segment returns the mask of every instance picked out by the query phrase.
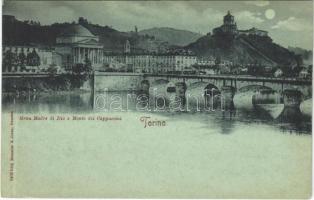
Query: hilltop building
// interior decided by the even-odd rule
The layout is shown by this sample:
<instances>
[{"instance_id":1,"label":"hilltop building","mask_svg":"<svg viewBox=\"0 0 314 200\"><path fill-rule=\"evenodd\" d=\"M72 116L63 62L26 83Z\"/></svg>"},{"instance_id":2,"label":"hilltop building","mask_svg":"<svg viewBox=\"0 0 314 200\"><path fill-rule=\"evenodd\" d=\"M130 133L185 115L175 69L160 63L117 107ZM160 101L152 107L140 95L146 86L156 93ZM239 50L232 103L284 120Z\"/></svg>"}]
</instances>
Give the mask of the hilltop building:
<instances>
[{"instance_id":1,"label":"hilltop building","mask_svg":"<svg viewBox=\"0 0 314 200\"><path fill-rule=\"evenodd\" d=\"M223 21L223 25L222 25L219 27L213 29L213 34L216 35L230 35L234 36L241 35L251 35L264 36L268 36L268 32L263 30L258 29L254 27L250 29L246 30L238 30L237 25L237 24L233 15L232 16L229 10L227 13L228 14L224 16Z\"/></svg>"},{"instance_id":2,"label":"hilltop building","mask_svg":"<svg viewBox=\"0 0 314 200\"><path fill-rule=\"evenodd\" d=\"M222 25L219 27L213 29L213 33L214 35L221 34L225 34L236 35L238 32L237 25L234 19L234 18L233 14L232 16L229 10L227 14L227 15L224 16L223 21L223 25Z\"/></svg>"},{"instance_id":3,"label":"hilltop building","mask_svg":"<svg viewBox=\"0 0 314 200\"><path fill-rule=\"evenodd\" d=\"M99 44L99 40L98 36L93 35L90 31L81 25L76 24L71 26L67 29L60 35L56 39L56 46L55 48L56 52L62 55L62 66L68 67L68 68L76 64L83 63L85 62L86 56L91 62L92 66L102 65L103 51L103 45Z\"/></svg>"},{"instance_id":4,"label":"hilltop building","mask_svg":"<svg viewBox=\"0 0 314 200\"><path fill-rule=\"evenodd\" d=\"M268 36L268 32L263 30L258 29L254 27L253 28L246 30L239 30L238 33L239 35L243 34L244 35L253 35L264 36Z\"/></svg>"}]
</instances>

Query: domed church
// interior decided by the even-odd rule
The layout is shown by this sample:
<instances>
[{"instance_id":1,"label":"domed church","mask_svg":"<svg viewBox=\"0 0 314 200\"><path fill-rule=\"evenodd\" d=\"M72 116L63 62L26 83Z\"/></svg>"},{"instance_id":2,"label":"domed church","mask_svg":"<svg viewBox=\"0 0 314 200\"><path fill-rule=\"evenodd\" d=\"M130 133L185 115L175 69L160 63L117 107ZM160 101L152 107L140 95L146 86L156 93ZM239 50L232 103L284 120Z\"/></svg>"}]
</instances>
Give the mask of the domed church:
<instances>
[{"instance_id":1,"label":"domed church","mask_svg":"<svg viewBox=\"0 0 314 200\"><path fill-rule=\"evenodd\" d=\"M234 18L233 14L232 16L229 10L227 14L227 15L224 16L223 21L223 25L214 29L213 30L213 34L221 34L221 33L225 34L236 35L238 32L237 25L234 19Z\"/></svg>"},{"instance_id":2,"label":"domed church","mask_svg":"<svg viewBox=\"0 0 314 200\"><path fill-rule=\"evenodd\" d=\"M103 46L99 42L99 37L94 35L86 28L78 24L76 24L69 27L61 34L56 38L56 49L55 47L56 52L62 55L62 65L70 69L74 64L84 63L86 56L90 60L93 66L99 66L102 64L103 54Z\"/></svg>"},{"instance_id":3,"label":"domed church","mask_svg":"<svg viewBox=\"0 0 314 200\"><path fill-rule=\"evenodd\" d=\"M225 16L224 15L223 21L223 25L213 29L213 34L216 35L233 35L231 36L240 35L252 35L266 37L268 36L268 32L263 30L258 29L254 27L250 29L246 30L238 30L237 25L237 24L233 15L232 16L229 10Z\"/></svg>"}]
</instances>

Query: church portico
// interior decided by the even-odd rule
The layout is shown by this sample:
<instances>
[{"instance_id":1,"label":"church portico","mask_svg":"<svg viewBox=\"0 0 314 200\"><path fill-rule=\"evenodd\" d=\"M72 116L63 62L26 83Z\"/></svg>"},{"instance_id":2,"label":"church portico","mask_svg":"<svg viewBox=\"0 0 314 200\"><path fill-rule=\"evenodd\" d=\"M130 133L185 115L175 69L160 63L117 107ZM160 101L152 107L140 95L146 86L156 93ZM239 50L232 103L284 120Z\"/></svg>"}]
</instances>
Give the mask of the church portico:
<instances>
[{"instance_id":1,"label":"church portico","mask_svg":"<svg viewBox=\"0 0 314 200\"><path fill-rule=\"evenodd\" d=\"M94 65L101 64L102 56L102 47L95 48L95 46L77 45L79 46L73 46L72 48L73 54L72 52L73 58L73 62L74 64L83 63L85 62L86 57L89 59L93 66Z\"/></svg>"},{"instance_id":2,"label":"church portico","mask_svg":"<svg viewBox=\"0 0 314 200\"><path fill-rule=\"evenodd\" d=\"M90 61L93 67L97 67L102 65L103 55L103 46L99 44L99 40L98 36L93 35L91 32L84 27L80 25L73 25L57 38L57 44L56 49L63 57L63 66L68 67L73 66L77 64L81 64L86 62L86 57Z\"/></svg>"}]
</instances>

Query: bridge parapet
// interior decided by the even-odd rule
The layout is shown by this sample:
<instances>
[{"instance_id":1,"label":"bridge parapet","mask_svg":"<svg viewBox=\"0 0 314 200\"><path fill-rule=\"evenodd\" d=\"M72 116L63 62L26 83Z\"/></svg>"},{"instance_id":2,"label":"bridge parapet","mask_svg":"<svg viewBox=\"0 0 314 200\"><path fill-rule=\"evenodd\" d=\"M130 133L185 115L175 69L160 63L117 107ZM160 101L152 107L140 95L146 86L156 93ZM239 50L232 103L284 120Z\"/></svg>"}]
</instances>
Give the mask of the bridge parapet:
<instances>
[{"instance_id":1,"label":"bridge parapet","mask_svg":"<svg viewBox=\"0 0 314 200\"><path fill-rule=\"evenodd\" d=\"M251 85L258 85L268 87L273 89L281 93L287 89L296 89L302 92L304 96L312 96L312 81L307 79L289 78L256 77L250 76L242 76L220 75L206 75L164 74L131 73L109 72L95 72L95 90L107 87L110 90L130 90L128 89L136 90L141 90L141 83L144 79L150 86L154 81L159 80L165 80L171 82L176 85L183 83L188 87L193 84L197 82L202 82L215 85L220 91L222 88L227 86L235 88L237 90L244 87Z\"/></svg>"}]
</instances>

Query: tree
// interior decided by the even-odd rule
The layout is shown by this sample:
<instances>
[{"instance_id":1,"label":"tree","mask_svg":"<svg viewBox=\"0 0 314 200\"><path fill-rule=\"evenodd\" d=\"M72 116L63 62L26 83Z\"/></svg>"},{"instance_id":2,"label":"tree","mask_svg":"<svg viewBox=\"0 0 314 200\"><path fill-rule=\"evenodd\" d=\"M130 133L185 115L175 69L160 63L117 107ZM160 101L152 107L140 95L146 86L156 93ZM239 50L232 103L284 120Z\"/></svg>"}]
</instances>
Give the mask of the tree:
<instances>
[{"instance_id":1,"label":"tree","mask_svg":"<svg viewBox=\"0 0 314 200\"><path fill-rule=\"evenodd\" d=\"M301 67L303 64L303 60L302 55L295 55L295 59L297 64L297 67Z\"/></svg>"},{"instance_id":2,"label":"tree","mask_svg":"<svg viewBox=\"0 0 314 200\"><path fill-rule=\"evenodd\" d=\"M312 65L309 65L308 68L308 72L312 78Z\"/></svg>"},{"instance_id":3,"label":"tree","mask_svg":"<svg viewBox=\"0 0 314 200\"><path fill-rule=\"evenodd\" d=\"M26 55L24 54L24 50L22 47L22 49L18 56L19 63L20 71L22 71L26 70L26 66L25 68L26 64Z\"/></svg>"},{"instance_id":4,"label":"tree","mask_svg":"<svg viewBox=\"0 0 314 200\"><path fill-rule=\"evenodd\" d=\"M30 66L39 66L40 64L40 58L36 51L35 52L35 48L33 48L33 50L31 54L31 63L32 65Z\"/></svg>"},{"instance_id":5,"label":"tree","mask_svg":"<svg viewBox=\"0 0 314 200\"><path fill-rule=\"evenodd\" d=\"M85 54L84 65L85 71L84 72L88 74L90 74L92 71L92 64L90 60L91 59L89 59L87 54Z\"/></svg>"},{"instance_id":6,"label":"tree","mask_svg":"<svg viewBox=\"0 0 314 200\"><path fill-rule=\"evenodd\" d=\"M4 56L3 61L3 69L1 70L6 71L10 72L12 68L12 61L13 55L11 51L11 49L7 50Z\"/></svg>"},{"instance_id":7,"label":"tree","mask_svg":"<svg viewBox=\"0 0 314 200\"><path fill-rule=\"evenodd\" d=\"M51 75L55 75L56 74L58 70L56 65L50 65L48 69L47 68L47 72Z\"/></svg>"},{"instance_id":8,"label":"tree","mask_svg":"<svg viewBox=\"0 0 314 200\"><path fill-rule=\"evenodd\" d=\"M12 69L13 71L17 71L17 68L19 64L18 54L17 51L17 47L14 52L13 54L12 52L12 63L11 61Z\"/></svg>"},{"instance_id":9,"label":"tree","mask_svg":"<svg viewBox=\"0 0 314 200\"><path fill-rule=\"evenodd\" d=\"M79 17L78 22L80 25L84 25L83 26L88 24L88 23L87 19L83 18L84 17Z\"/></svg>"},{"instance_id":10,"label":"tree","mask_svg":"<svg viewBox=\"0 0 314 200\"><path fill-rule=\"evenodd\" d=\"M221 62L221 57L219 56L217 56L215 60L215 65L217 65L218 66Z\"/></svg>"},{"instance_id":11,"label":"tree","mask_svg":"<svg viewBox=\"0 0 314 200\"><path fill-rule=\"evenodd\" d=\"M81 87L85 81L89 79L92 71L92 67L91 62L86 54L85 56L84 63L79 63L74 66L72 70L72 78L71 76L72 87L77 88Z\"/></svg>"},{"instance_id":12,"label":"tree","mask_svg":"<svg viewBox=\"0 0 314 200\"><path fill-rule=\"evenodd\" d=\"M31 65L32 61L32 55L28 47L27 51L26 60L26 65L31 66L32 64Z\"/></svg>"}]
</instances>

